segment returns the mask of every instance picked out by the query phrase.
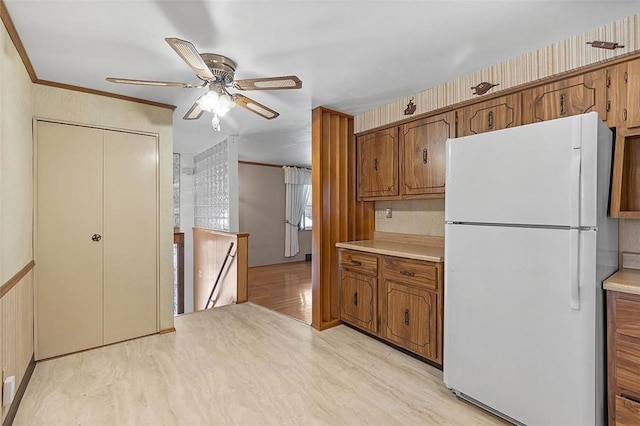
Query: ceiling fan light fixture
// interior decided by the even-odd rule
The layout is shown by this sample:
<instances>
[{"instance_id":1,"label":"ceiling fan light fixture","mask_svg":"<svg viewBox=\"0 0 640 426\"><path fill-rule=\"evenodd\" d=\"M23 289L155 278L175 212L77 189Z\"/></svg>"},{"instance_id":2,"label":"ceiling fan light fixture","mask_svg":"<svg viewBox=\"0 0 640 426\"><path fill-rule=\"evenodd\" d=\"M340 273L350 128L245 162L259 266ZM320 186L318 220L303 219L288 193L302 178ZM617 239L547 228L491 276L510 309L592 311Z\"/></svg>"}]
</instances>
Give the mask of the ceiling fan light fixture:
<instances>
[{"instance_id":1,"label":"ceiling fan light fixture","mask_svg":"<svg viewBox=\"0 0 640 426\"><path fill-rule=\"evenodd\" d=\"M225 93L220 94L215 90L211 89L197 101L201 109L211 112L218 116L223 116L231 109L235 106L235 104L229 95Z\"/></svg>"}]
</instances>

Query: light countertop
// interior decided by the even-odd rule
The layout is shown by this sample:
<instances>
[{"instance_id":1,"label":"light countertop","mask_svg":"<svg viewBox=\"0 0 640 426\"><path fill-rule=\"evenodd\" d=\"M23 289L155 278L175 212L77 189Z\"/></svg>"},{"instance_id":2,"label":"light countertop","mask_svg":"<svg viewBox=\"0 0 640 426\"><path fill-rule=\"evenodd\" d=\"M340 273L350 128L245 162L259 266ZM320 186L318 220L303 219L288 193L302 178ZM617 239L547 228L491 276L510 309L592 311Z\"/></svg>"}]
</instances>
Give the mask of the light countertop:
<instances>
[{"instance_id":1,"label":"light countertop","mask_svg":"<svg viewBox=\"0 0 640 426\"><path fill-rule=\"evenodd\" d=\"M366 252L372 253L406 258L434 262L444 262L444 247L419 244L410 244L379 240L361 240L359 241L342 242L336 243L336 247Z\"/></svg>"},{"instance_id":2,"label":"light countertop","mask_svg":"<svg viewBox=\"0 0 640 426\"><path fill-rule=\"evenodd\" d=\"M604 281L603 287L606 290L640 295L640 270L635 269L623 268Z\"/></svg>"}]
</instances>

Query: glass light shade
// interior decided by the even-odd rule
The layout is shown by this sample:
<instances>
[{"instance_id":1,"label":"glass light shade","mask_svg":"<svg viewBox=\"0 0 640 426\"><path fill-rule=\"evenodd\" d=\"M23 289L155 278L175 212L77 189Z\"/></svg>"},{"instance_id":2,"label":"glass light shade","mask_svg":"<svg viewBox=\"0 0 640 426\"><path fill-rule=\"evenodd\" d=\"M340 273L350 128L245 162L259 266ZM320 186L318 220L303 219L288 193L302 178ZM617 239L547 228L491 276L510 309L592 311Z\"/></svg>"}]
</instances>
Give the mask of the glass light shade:
<instances>
[{"instance_id":1,"label":"glass light shade","mask_svg":"<svg viewBox=\"0 0 640 426\"><path fill-rule=\"evenodd\" d=\"M223 116L231 109L235 106L235 104L229 95L225 93L221 95L214 90L210 90L197 101L201 109L211 112L219 116Z\"/></svg>"}]
</instances>

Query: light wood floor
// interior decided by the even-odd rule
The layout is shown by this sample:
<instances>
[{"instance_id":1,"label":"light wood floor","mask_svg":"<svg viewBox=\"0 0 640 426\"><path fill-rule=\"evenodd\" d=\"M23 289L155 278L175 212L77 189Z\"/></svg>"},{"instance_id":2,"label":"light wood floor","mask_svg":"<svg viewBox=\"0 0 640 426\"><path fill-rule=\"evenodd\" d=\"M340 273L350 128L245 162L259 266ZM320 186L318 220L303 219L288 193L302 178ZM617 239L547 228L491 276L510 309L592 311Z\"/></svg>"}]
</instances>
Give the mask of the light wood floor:
<instances>
[{"instance_id":1,"label":"light wood floor","mask_svg":"<svg viewBox=\"0 0 640 426\"><path fill-rule=\"evenodd\" d=\"M476 407L456 398L443 384L440 371L346 326L340 326L319 332L300 322L247 302L175 317L175 333L156 335L38 363L16 416L14 425L401 425L498 425L506 423Z\"/></svg>"},{"instance_id":2,"label":"light wood floor","mask_svg":"<svg viewBox=\"0 0 640 426\"><path fill-rule=\"evenodd\" d=\"M249 268L248 279L248 301L300 320L311 325L312 315L311 262L294 262L282 264L253 267Z\"/></svg>"}]
</instances>

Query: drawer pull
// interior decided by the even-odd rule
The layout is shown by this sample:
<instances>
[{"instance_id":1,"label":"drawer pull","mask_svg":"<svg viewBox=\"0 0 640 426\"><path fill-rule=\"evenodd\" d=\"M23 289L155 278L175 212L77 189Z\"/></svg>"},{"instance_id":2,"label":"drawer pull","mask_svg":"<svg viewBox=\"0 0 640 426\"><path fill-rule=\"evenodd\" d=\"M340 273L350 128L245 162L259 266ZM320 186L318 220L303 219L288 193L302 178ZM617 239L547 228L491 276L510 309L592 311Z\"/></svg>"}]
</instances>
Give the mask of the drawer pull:
<instances>
[{"instance_id":1,"label":"drawer pull","mask_svg":"<svg viewBox=\"0 0 640 426\"><path fill-rule=\"evenodd\" d=\"M422 158L423 164L427 164L428 160L428 152L426 148L424 148L422 152Z\"/></svg>"},{"instance_id":2,"label":"drawer pull","mask_svg":"<svg viewBox=\"0 0 640 426\"><path fill-rule=\"evenodd\" d=\"M405 309L404 314L404 323L405 325L409 325L409 320L410 316L409 309Z\"/></svg>"},{"instance_id":3,"label":"drawer pull","mask_svg":"<svg viewBox=\"0 0 640 426\"><path fill-rule=\"evenodd\" d=\"M353 298L353 302L356 307L358 304L358 292L355 292Z\"/></svg>"},{"instance_id":4,"label":"drawer pull","mask_svg":"<svg viewBox=\"0 0 640 426\"><path fill-rule=\"evenodd\" d=\"M489 130L491 130L493 129L494 119L494 115L493 111L491 111L488 113L487 122L487 126Z\"/></svg>"},{"instance_id":5,"label":"drawer pull","mask_svg":"<svg viewBox=\"0 0 640 426\"><path fill-rule=\"evenodd\" d=\"M414 277L415 275L416 274L412 271L406 270L400 270L400 274L401 274L408 277Z\"/></svg>"},{"instance_id":6,"label":"drawer pull","mask_svg":"<svg viewBox=\"0 0 640 426\"><path fill-rule=\"evenodd\" d=\"M353 265L358 266L362 266L362 262L361 261L353 260L352 258L351 262Z\"/></svg>"},{"instance_id":7,"label":"drawer pull","mask_svg":"<svg viewBox=\"0 0 640 426\"><path fill-rule=\"evenodd\" d=\"M624 398L634 402L640 404L640 398L639 398L623 393L622 392L620 396Z\"/></svg>"}]
</instances>

